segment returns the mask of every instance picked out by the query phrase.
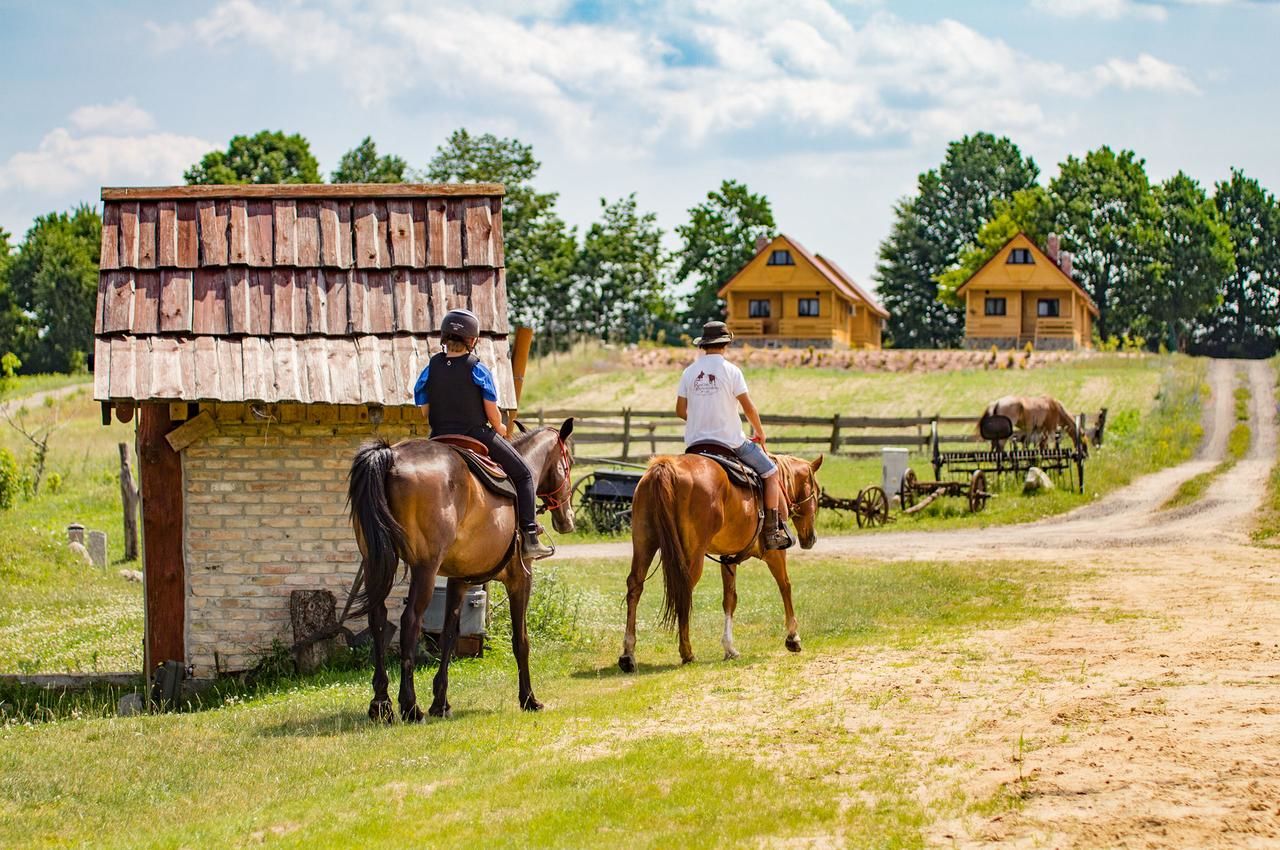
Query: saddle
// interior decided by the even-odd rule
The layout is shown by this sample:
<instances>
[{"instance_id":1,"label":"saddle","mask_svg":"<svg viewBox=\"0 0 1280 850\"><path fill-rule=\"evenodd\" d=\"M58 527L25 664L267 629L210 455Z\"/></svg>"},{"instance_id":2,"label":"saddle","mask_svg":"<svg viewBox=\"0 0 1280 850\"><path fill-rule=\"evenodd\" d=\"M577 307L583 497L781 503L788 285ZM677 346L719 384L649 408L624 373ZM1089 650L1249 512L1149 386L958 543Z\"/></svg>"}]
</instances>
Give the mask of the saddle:
<instances>
[{"instance_id":1,"label":"saddle","mask_svg":"<svg viewBox=\"0 0 1280 850\"><path fill-rule=\"evenodd\" d=\"M725 471L731 483L757 494L763 493L763 481L758 474L739 459L732 450L718 443L704 442L690 445L685 453L706 457L718 463Z\"/></svg>"},{"instance_id":2,"label":"saddle","mask_svg":"<svg viewBox=\"0 0 1280 850\"><path fill-rule=\"evenodd\" d=\"M496 495L508 497L514 500L516 496L516 491L507 474L488 454L488 450L484 443L476 439L463 435L443 435L430 438L432 442L443 444L458 453L481 484Z\"/></svg>"},{"instance_id":3,"label":"saddle","mask_svg":"<svg viewBox=\"0 0 1280 850\"><path fill-rule=\"evenodd\" d=\"M985 440L992 441L1009 439L1013 435L1014 431L1012 420L1007 416L996 414L988 415L984 414L980 420L979 425L980 436Z\"/></svg>"}]
</instances>

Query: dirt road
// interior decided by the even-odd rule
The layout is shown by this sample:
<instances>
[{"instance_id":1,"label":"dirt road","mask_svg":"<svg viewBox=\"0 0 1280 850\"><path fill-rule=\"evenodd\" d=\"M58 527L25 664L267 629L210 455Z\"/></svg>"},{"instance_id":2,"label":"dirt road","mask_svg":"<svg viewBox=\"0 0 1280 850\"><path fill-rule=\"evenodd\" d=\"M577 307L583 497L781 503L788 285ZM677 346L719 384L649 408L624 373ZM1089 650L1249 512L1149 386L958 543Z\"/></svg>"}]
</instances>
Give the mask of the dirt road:
<instances>
[{"instance_id":1,"label":"dirt road","mask_svg":"<svg viewBox=\"0 0 1280 850\"><path fill-rule=\"evenodd\" d=\"M1026 525L941 532L904 532L826 539L796 559L839 555L868 559L1042 561L1095 572L1069 600L1071 614L971 636L959 646L909 653L859 649L810 659L787 705L724 706L740 723L767 729L800 702L822 721L857 729L884 728L882 747L912 760L922 802L947 799L959 789L971 800L1006 794L1017 804L997 814L958 816L935 825L929 843L947 847L1280 847L1280 550L1250 546L1248 532L1277 453L1275 379L1267 363L1218 361L1210 369L1213 402L1206 414L1206 444L1197 459L1142 479L1096 503L1061 517ZM1253 442L1247 457L1214 482L1199 502L1177 511L1157 511L1182 482L1221 461L1234 420L1232 389L1238 377L1250 383ZM627 556L627 546L574 546L571 556ZM889 706L865 699L868 693L894 693Z\"/></svg>"}]
</instances>

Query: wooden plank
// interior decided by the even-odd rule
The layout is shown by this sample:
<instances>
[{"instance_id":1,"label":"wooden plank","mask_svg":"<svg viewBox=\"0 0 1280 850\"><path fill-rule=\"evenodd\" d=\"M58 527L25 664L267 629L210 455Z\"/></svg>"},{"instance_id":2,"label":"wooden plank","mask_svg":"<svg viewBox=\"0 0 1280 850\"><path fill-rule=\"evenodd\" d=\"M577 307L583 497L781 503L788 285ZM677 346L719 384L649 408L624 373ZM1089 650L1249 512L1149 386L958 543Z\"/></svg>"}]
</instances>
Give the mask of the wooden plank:
<instances>
[{"instance_id":1,"label":"wooden plank","mask_svg":"<svg viewBox=\"0 0 1280 850\"><path fill-rule=\"evenodd\" d=\"M247 203L248 231L248 256L247 261L250 266L260 268L269 267L273 264L274 248L273 221L273 202L264 200L255 200Z\"/></svg>"},{"instance_id":2,"label":"wooden plank","mask_svg":"<svg viewBox=\"0 0 1280 850\"><path fill-rule=\"evenodd\" d=\"M296 205L296 219L294 227L296 236L295 243L295 258L297 266L312 267L320 265L320 209L317 201L299 201Z\"/></svg>"},{"instance_id":3,"label":"wooden plank","mask_svg":"<svg viewBox=\"0 0 1280 850\"><path fill-rule=\"evenodd\" d=\"M170 402L169 405L171 421L185 421L189 418L190 406L187 402Z\"/></svg>"},{"instance_id":4,"label":"wooden plank","mask_svg":"<svg viewBox=\"0 0 1280 850\"><path fill-rule=\"evenodd\" d=\"M470 308L479 319L481 331L506 335L509 331L505 305L499 306L498 277L496 270L486 267L469 269L467 273L469 282Z\"/></svg>"},{"instance_id":5,"label":"wooden plank","mask_svg":"<svg viewBox=\"0 0 1280 850\"><path fill-rule=\"evenodd\" d=\"M427 202L420 200L411 201L411 208L414 252L411 264L416 268L424 268L428 265L427 208Z\"/></svg>"},{"instance_id":6,"label":"wooden plank","mask_svg":"<svg viewBox=\"0 0 1280 850\"><path fill-rule=\"evenodd\" d=\"M197 400L220 400L224 398L220 378L221 371L218 359L218 340L210 336L197 336L192 340L193 354L194 381L191 395Z\"/></svg>"},{"instance_id":7,"label":"wooden plank","mask_svg":"<svg viewBox=\"0 0 1280 850\"><path fill-rule=\"evenodd\" d=\"M306 334L327 334L328 304L328 285L326 279L331 272L321 269L312 268L300 271L302 286L302 293L305 300L306 320Z\"/></svg>"},{"instance_id":8,"label":"wooden plank","mask_svg":"<svg viewBox=\"0 0 1280 850\"><path fill-rule=\"evenodd\" d=\"M485 198L469 198L462 200L464 224L463 231L465 239L463 247L463 264L470 267L490 267L494 265L491 240L493 233L489 200Z\"/></svg>"},{"instance_id":9,"label":"wooden plank","mask_svg":"<svg viewBox=\"0 0 1280 850\"><path fill-rule=\"evenodd\" d=\"M183 357L186 341L171 337L154 336L146 339L149 349L150 383L146 398L159 399L185 399L185 381L191 369L184 369ZM143 358L149 356L144 352Z\"/></svg>"},{"instance_id":10,"label":"wooden plank","mask_svg":"<svg viewBox=\"0 0 1280 850\"><path fill-rule=\"evenodd\" d=\"M154 269L157 265L157 227L158 211L156 203L141 203L139 210L137 237L138 242L137 267L144 269Z\"/></svg>"},{"instance_id":11,"label":"wooden plank","mask_svg":"<svg viewBox=\"0 0 1280 850\"><path fill-rule=\"evenodd\" d=\"M377 334L389 334L395 330L394 305L390 271L371 271L360 273L363 293L364 314L361 323L357 324L355 310L352 311L352 323L358 332ZM353 305L357 302L353 296Z\"/></svg>"},{"instance_id":12,"label":"wooden plank","mask_svg":"<svg viewBox=\"0 0 1280 850\"><path fill-rule=\"evenodd\" d=\"M353 243L351 220L352 212L351 204L334 201L323 201L320 205L320 243L321 265L345 269L351 268Z\"/></svg>"},{"instance_id":13,"label":"wooden plank","mask_svg":"<svg viewBox=\"0 0 1280 850\"><path fill-rule=\"evenodd\" d=\"M291 336L279 336L271 338L270 347L273 365L277 401L309 402L309 398L304 389L306 383L305 364L300 357L296 340Z\"/></svg>"},{"instance_id":14,"label":"wooden plank","mask_svg":"<svg viewBox=\"0 0 1280 850\"><path fill-rule=\"evenodd\" d=\"M181 457L164 439L174 427L169 418L167 404L143 404L138 429L144 553L145 670L149 671L168 660L186 664L185 639L185 576L183 530L185 519Z\"/></svg>"},{"instance_id":15,"label":"wooden plank","mask_svg":"<svg viewBox=\"0 0 1280 850\"><path fill-rule=\"evenodd\" d=\"M192 332L197 335L221 335L229 332L228 317L229 298L228 285L229 271L223 268L201 268L194 271L193 289Z\"/></svg>"},{"instance_id":16,"label":"wooden plank","mask_svg":"<svg viewBox=\"0 0 1280 850\"><path fill-rule=\"evenodd\" d=\"M174 264L177 268L193 269L199 266L199 242L196 204L190 200L176 203L175 241L176 245Z\"/></svg>"},{"instance_id":17,"label":"wooden plank","mask_svg":"<svg viewBox=\"0 0 1280 850\"><path fill-rule=\"evenodd\" d=\"M101 245L99 267L100 271L114 270L120 268L120 206L115 203L107 203L104 208L101 238Z\"/></svg>"},{"instance_id":18,"label":"wooden plank","mask_svg":"<svg viewBox=\"0 0 1280 850\"><path fill-rule=\"evenodd\" d=\"M450 199L446 203L444 243L444 267L451 269L462 268L464 260L464 235L463 231L465 216L465 210L464 201L459 199Z\"/></svg>"},{"instance_id":19,"label":"wooden plank","mask_svg":"<svg viewBox=\"0 0 1280 850\"><path fill-rule=\"evenodd\" d=\"M158 267L171 268L176 266L177 253L177 210L175 201L161 201L156 204L157 213L156 234L156 259Z\"/></svg>"},{"instance_id":20,"label":"wooden plank","mask_svg":"<svg viewBox=\"0 0 1280 850\"><path fill-rule=\"evenodd\" d=\"M502 326L508 334L510 332L509 309L506 282L506 273L504 268L497 268L496 273L495 308L497 314L502 320Z\"/></svg>"},{"instance_id":21,"label":"wooden plank","mask_svg":"<svg viewBox=\"0 0 1280 850\"><path fill-rule=\"evenodd\" d=\"M110 350L108 355L109 369L109 380L108 399L136 399L135 368L133 357L132 337L117 337L110 340Z\"/></svg>"},{"instance_id":22,"label":"wooden plank","mask_svg":"<svg viewBox=\"0 0 1280 850\"><path fill-rule=\"evenodd\" d=\"M398 270L393 276L393 289L396 300L396 330L411 333L427 333L434 330L431 321L430 298L430 286L427 272L423 271Z\"/></svg>"},{"instance_id":23,"label":"wooden plank","mask_svg":"<svg viewBox=\"0 0 1280 850\"><path fill-rule=\"evenodd\" d=\"M229 217L229 245L227 261L234 264L247 264L249 256L248 213L248 202L242 198L230 200Z\"/></svg>"},{"instance_id":24,"label":"wooden plank","mask_svg":"<svg viewBox=\"0 0 1280 850\"><path fill-rule=\"evenodd\" d=\"M393 266L408 267L413 266L415 262L416 248L414 242L413 202L403 199L399 199L386 202L390 248L389 265Z\"/></svg>"},{"instance_id":25,"label":"wooden plank","mask_svg":"<svg viewBox=\"0 0 1280 850\"><path fill-rule=\"evenodd\" d=\"M355 236L354 262L358 268L386 268L390 266L388 238L388 213L386 203L379 201L365 201L354 203L353 216Z\"/></svg>"},{"instance_id":26,"label":"wooden plank","mask_svg":"<svg viewBox=\"0 0 1280 850\"><path fill-rule=\"evenodd\" d=\"M102 333L116 333L129 331L132 325L134 273L126 269L102 274L100 286L105 286L103 311L100 328Z\"/></svg>"},{"instance_id":27,"label":"wooden plank","mask_svg":"<svg viewBox=\"0 0 1280 850\"><path fill-rule=\"evenodd\" d=\"M216 435L219 431L217 420L207 411L203 411L195 417L185 422L167 433L164 438L174 452L180 452L197 441L209 436Z\"/></svg>"},{"instance_id":28,"label":"wooden plank","mask_svg":"<svg viewBox=\"0 0 1280 850\"><path fill-rule=\"evenodd\" d=\"M110 398L110 340L99 337L94 340L94 390L93 399L98 400L106 400Z\"/></svg>"},{"instance_id":29,"label":"wooden plank","mask_svg":"<svg viewBox=\"0 0 1280 850\"><path fill-rule=\"evenodd\" d=\"M357 403L360 396L359 381L359 364L353 338L331 338L326 339L328 344L326 354L328 377L330 392L330 403L339 404L350 404Z\"/></svg>"},{"instance_id":30,"label":"wooden plank","mask_svg":"<svg viewBox=\"0 0 1280 850\"><path fill-rule=\"evenodd\" d=\"M428 331L437 331L448 309L447 302L448 285L446 281L446 272L442 269L434 268L427 271L427 284L429 288L429 304L431 312L431 318Z\"/></svg>"},{"instance_id":31,"label":"wooden plank","mask_svg":"<svg viewBox=\"0 0 1280 850\"><path fill-rule=\"evenodd\" d=\"M272 202L274 245L273 249L274 265L293 266L298 264L297 245L297 213L296 200L276 200Z\"/></svg>"},{"instance_id":32,"label":"wooden plank","mask_svg":"<svg viewBox=\"0 0 1280 850\"><path fill-rule=\"evenodd\" d=\"M325 271L324 282L326 295L325 332L330 335L337 336L345 335L351 332L349 296L351 285L352 272L342 271Z\"/></svg>"},{"instance_id":33,"label":"wooden plank","mask_svg":"<svg viewBox=\"0 0 1280 850\"><path fill-rule=\"evenodd\" d=\"M189 270L165 268L159 272L160 281L159 310L159 332L191 332L193 324L193 271Z\"/></svg>"},{"instance_id":34,"label":"wooden plank","mask_svg":"<svg viewBox=\"0 0 1280 850\"><path fill-rule=\"evenodd\" d=\"M230 209L227 201L201 200L196 204L199 241L199 261L202 266L223 266L229 262L229 243Z\"/></svg>"},{"instance_id":35,"label":"wooden plank","mask_svg":"<svg viewBox=\"0 0 1280 850\"><path fill-rule=\"evenodd\" d=\"M239 266L226 269L227 280L226 280L228 332L232 334L247 334L252 332L249 312L250 294L250 273L247 268Z\"/></svg>"},{"instance_id":36,"label":"wooden plank","mask_svg":"<svg viewBox=\"0 0 1280 850\"><path fill-rule=\"evenodd\" d=\"M301 351L305 373L306 394L312 404L332 402L332 395L329 379L328 352L329 339L322 337L309 337L300 341Z\"/></svg>"},{"instance_id":37,"label":"wooden plank","mask_svg":"<svg viewBox=\"0 0 1280 850\"><path fill-rule=\"evenodd\" d=\"M505 249L503 228L502 197L494 197L489 199L492 231L491 240L492 264L498 268L503 268L505 264Z\"/></svg>"},{"instance_id":38,"label":"wooden plank","mask_svg":"<svg viewBox=\"0 0 1280 850\"><path fill-rule=\"evenodd\" d=\"M295 271L291 268L275 268L270 271L271 281L271 322L270 326L272 334L306 334L307 325L305 293L298 284Z\"/></svg>"},{"instance_id":39,"label":"wooden plank","mask_svg":"<svg viewBox=\"0 0 1280 850\"><path fill-rule=\"evenodd\" d=\"M378 338L379 351L375 363L379 373L379 403L385 406L401 404L411 395L412 385L406 388L395 360L393 337Z\"/></svg>"},{"instance_id":40,"label":"wooden plank","mask_svg":"<svg viewBox=\"0 0 1280 850\"><path fill-rule=\"evenodd\" d=\"M420 348L416 339L408 335L399 335L391 338L391 361L395 364L397 375L397 385L403 389L403 397L399 403L412 403L412 391L417 379L430 357L425 345Z\"/></svg>"},{"instance_id":41,"label":"wooden plank","mask_svg":"<svg viewBox=\"0 0 1280 850\"><path fill-rule=\"evenodd\" d=\"M264 184L192 185L157 187L104 187L101 191L101 200L105 201L234 198L350 199L500 196L506 192L501 183L406 184Z\"/></svg>"},{"instance_id":42,"label":"wooden plank","mask_svg":"<svg viewBox=\"0 0 1280 850\"><path fill-rule=\"evenodd\" d=\"M135 273L133 315L130 330L136 334L152 334L158 332L159 322L160 280L159 273L155 271L139 271Z\"/></svg>"},{"instance_id":43,"label":"wooden plank","mask_svg":"<svg viewBox=\"0 0 1280 850\"><path fill-rule=\"evenodd\" d=\"M270 363L271 352L265 340L257 336L247 336L240 340L243 366L243 399L247 401L259 401L270 402L275 400L274 371Z\"/></svg>"},{"instance_id":44,"label":"wooden plank","mask_svg":"<svg viewBox=\"0 0 1280 850\"><path fill-rule=\"evenodd\" d=\"M445 243L447 208L446 202L440 198L426 201L427 265L433 267L445 266Z\"/></svg>"},{"instance_id":45,"label":"wooden plank","mask_svg":"<svg viewBox=\"0 0 1280 850\"><path fill-rule=\"evenodd\" d=\"M217 347L218 378L220 386L218 398L222 400L241 401L245 400L243 378L244 374L242 342L238 339L220 337L216 339Z\"/></svg>"},{"instance_id":46,"label":"wooden plank","mask_svg":"<svg viewBox=\"0 0 1280 850\"><path fill-rule=\"evenodd\" d=\"M121 204L119 210L120 217L119 226L120 239L118 256L120 268L137 268L139 247L138 237L139 223L139 206L137 202Z\"/></svg>"},{"instance_id":47,"label":"wooden plank","mask_svg":"<svg viewBox=\"0 0 1280 850\"><path fill-rule=\"evenodd\" d=\"M464 270L447 269L444 273L444 298L437 305L442 304L445 311L457 309L472 309L471 296L471 286L469 273Z\"/></svg>"},{"instance_id":48,"label":"wooden plank","mask_svg":"<svg viewBox=\"0 0 1280 850\"><path fill-rule=\"evenodd\" d=\"M272 270L256 268L248 271L247 333L264 336L271 333L271 302Z\"/></svg>"},{"instance_id":49,"label":"wooden plank","mask_svg":"<svg viewBox=\"0 0 1280 850\"><path fill-rule=\"evenodd\" d=\"M382 349L377 336L361 336L354 339L357 365L358 395L352 400L356 403L383 403L383 389L380 362L382 358Z\"/></svg>"}]
</instances>

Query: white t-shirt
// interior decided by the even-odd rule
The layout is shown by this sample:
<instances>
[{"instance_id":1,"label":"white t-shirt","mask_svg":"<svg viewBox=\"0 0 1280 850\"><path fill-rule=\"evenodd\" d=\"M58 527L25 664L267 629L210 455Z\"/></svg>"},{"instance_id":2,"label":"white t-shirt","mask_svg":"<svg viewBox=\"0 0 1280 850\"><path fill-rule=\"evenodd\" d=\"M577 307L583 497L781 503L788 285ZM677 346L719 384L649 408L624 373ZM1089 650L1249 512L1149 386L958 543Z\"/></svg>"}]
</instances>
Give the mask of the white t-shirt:
<instances>
[{"instance_id":1,"label":"white t-shirt","mask_svg":"<svg viewBox=\"0 0 1280 850\"><path fill-rule=\"evenodd\" d=\"M710 354L701 356L682 373L677 396L688 399L685 438L686 447L700 442L711 441L735 449L746 441L739 417L738 395L749 392L741 370L718 354Z\"/></svg>"}]
</instances>

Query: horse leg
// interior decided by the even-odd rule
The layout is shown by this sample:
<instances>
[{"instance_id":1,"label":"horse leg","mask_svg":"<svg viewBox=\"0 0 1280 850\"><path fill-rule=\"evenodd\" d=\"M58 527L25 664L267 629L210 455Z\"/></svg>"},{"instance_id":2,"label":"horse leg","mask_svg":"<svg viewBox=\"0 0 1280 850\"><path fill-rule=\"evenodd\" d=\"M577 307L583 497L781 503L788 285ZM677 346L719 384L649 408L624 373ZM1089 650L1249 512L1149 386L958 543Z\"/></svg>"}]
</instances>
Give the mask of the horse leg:
<instances>
[{"instance_id":1,"label":"horse leg","mask_svg":"<svg viewBox=\"0 0 1280 850\"><path fill-rule=\"evenodd\" d=\"M387 611L385 598L375 600L373 591L370 590L368 614L368 622L371 639L371 652L374 669L372 683L374 694L368 709L368 715L372 720L382 722L391 722L394 716L388 692L389 681L385 665Z\"/></svg>"},{"instance_id":2,"label":"horse leg","mask_svg":"<svg viewBox=\"0 0 1280 850\"><path fill-rule=\"evenodd\" d=\"M703 563L706 555L706 551L694 551L691 555L686 568L689 574L689 596L682 608L677 611L677 620L679 636L679 647L682 663L687 664L692 663L695 659L690 640L690 628L692 605L692 592L701 577L703 569Z\"/></svg>"},{"instance_id":3,"label":"horse leg","mask_svg":"<svg viewBox=\"0 0 1280 850\"><path fill-rule=\"evenodd\" d=\"M414 567L411 571L410 586L401 620L400 646L401 650L401 676L398 700L402 719L406 722L419 722L425 718L417 703L414 679L417 646L421 632L422 618L433 592L436 569L422 569Z\"/></svg>"},{"instance_id":4,"label":"horse leg","mask_svg":"<svg viewBox=\"0 0 1280 850\"><path fill-rule=\"evenodd\" d=\"M652 531L645 525L638 524L633 533L633 556L630 573L627 579L627 612L622 653L618 661L620 669L628 674L636 669L635 653L637 629L637 611L647 573L658 549L657 541L653 539Z\"/></svg>"},{"instance_id":5,"label":"horse leg","mask_svg":"<svg viewBox=\"0 0 1280 850\"><path fill-rule=\"evenodd\" d=\"M467 586L461 580L450 578L447 585L444 620L441 637L439 667L433 681L433 701L428 711L429 716L447 718L451 716L451 707L447 699L448 679L448 669L460 630L460 610Z\"/></svg>"},{"instance_id":6,"label":"horse leg","mask_svg":"<svg viewBox=\"0 0 1280 850\"><path fill-rule=\"evenodd\" d=\"M786 648L792 652L801 652L801 645L798 633L798 625L793 606L791 585L787 570L785 550L772 550L764 552L764 559L777 583L783 600L787 636L785 642Z\"/></svg>"},{"instance_id":7,"label":"horse leg","mask_svg":"<svg viewBox=\"0 0 1280 850\"><path fill-rule=\"evenodd\" d=\"M529 656L529 643L527 629L527 613L531 592L532 577L517 560L507 568L503 581L507 588L510 612L512 621L512 644L518 667L518 694L520 707L527 711L539 711L544 706L537 700L532 691L528 660Z\"/></svg>"},{"instance_id":8,"label":"horse leg","mask_svg":"<svg viewBox=\"0 0 1280 850\"><path fill-rule=\"evenodd\" d=\"M737 602L736 583L736 564L721 564L723 587L724 632L722 638L725 660L733 660L741 657L734 645L732 625Z\"/></svg>"}]
</instances>

